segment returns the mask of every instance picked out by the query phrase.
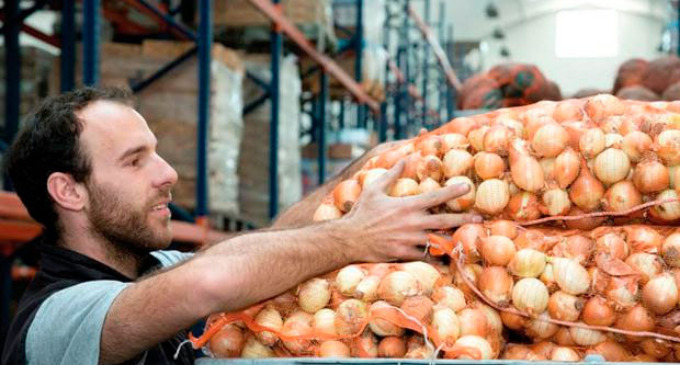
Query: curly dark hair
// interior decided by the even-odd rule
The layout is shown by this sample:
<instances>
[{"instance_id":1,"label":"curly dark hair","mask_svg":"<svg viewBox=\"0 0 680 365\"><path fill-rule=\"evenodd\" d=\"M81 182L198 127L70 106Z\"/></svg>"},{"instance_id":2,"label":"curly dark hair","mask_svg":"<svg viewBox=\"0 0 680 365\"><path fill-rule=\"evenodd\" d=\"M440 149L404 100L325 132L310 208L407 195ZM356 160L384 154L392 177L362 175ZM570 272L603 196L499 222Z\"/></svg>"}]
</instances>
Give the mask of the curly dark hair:
<instances>
[{"instance_id":1,"label":"curly dark hair","mask_svg":"<svg viewBox=\"0 0 680 365\"><path fill-rule=\"evenodd\" d=\"M5 167L17 193L33 219L39 222L45 227L47 235L55 238L59 232L58 217L53 205L53 201L47 189L47 180L52 173L59 172L70 174L77 182L86 182L91 172L91 165L89 157L79 144L79 137L85 124L76 114L93 102L101 100L112 101L132 106L133 98L130 91L122 88L99 88L85 87L58 96L45 99L28 117L24 126L15 139L6 157Z\"/></svg>"}]
</instances>

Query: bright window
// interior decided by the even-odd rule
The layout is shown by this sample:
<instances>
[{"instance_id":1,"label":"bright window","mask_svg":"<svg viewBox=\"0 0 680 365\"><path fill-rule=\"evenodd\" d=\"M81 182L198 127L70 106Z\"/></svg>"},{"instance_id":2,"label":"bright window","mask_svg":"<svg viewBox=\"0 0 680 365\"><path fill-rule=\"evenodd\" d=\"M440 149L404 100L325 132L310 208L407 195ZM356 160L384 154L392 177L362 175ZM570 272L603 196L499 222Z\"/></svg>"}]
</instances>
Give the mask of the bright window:
<instances>
[{"instance_id":1,"label":"bright window","mask_svg":"<svg viewBox=\"0 0 680 365\"><path fill-rule=\"evenodd\" d=\"M570 10L566 11L559 11L556 16L556 57L561 58L593 58L614 57L618 55L618 13L614 10Z\"/></svg>"}]
</instances>

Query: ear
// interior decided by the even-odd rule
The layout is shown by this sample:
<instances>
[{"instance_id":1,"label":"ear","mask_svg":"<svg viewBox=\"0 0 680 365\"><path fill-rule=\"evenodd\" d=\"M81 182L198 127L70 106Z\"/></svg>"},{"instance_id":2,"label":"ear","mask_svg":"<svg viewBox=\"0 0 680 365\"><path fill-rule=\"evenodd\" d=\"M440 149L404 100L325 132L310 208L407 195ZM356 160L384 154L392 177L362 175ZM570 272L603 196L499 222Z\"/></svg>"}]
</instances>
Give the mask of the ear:
<instances>
[{"instance_id":1,"label":"ear","mask_svg":"<svg viewBox=\"0 0 680 365\"><path fill-rule=\"evenodd\" d=\"M83 209L87 200L87 191L84 186L84 184L76 182L70 174L55 172L48 177L47 184L47 189L54 202L60 207L67 210L75 211L79 211Z\"/></svg>"}]
</instances>

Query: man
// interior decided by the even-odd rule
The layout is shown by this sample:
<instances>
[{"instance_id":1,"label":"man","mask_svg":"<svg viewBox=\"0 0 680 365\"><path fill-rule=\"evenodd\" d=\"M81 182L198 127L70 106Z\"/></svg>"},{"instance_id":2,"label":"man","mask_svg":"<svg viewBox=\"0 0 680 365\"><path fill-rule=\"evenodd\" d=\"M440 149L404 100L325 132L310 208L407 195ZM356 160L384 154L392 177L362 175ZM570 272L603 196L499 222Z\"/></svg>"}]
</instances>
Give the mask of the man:
<instances>
[{"instance_id":1,"label":"man","mask_svg":"<svg viewBox=\"0 0 680 365\"><path fill-rule=\"evenodd\" d=\"M306 225L324 190L296 205L279 220L273 229L245 234L211 246L190 257L166 250L171 240L169 201L171 188L177 182L177 174L156 152L156 140L142 116L132 108L130 96L122 90L85 88L45 101L30 118L13 145L8 157L8 170L19 196L34 219L44 225L48 243L43 246L40 271L23 297L3 351L2 364L109 364L113 363L148 364L193 363L192 352L187 345L181 349L177 360L172 360L186 329L211 313L239 310L281 293L309 278L352 263L418 259L424 254L419 247L426 242L426 230L446 228L480 219L469 215L429 215L427 209L466 193L466 186L453 186L419 197L391 198L385 194L390 184L398 178L403 168L403 163L397 165L373 186L366 189L350 213L336 221ZM283 230L275 227L298 227Z\"/></svg>"}]
</instances>

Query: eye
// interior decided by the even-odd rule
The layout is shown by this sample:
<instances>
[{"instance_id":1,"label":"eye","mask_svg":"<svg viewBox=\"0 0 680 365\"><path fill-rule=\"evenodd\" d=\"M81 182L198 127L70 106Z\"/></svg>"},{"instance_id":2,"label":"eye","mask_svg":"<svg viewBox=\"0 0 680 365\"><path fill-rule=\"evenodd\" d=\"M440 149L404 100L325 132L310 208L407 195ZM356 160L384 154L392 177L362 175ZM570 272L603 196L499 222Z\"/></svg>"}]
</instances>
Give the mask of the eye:
<instances>
[{"instance_id":1,"label":"eye","mask_svg":"<svg viewBox=\"0 0 680 365\"><path fill-rule=\"evenodd\" d=\"M131 160L130 165L134 167L137 167L140 163L140 158L136 157L135 158Z\"/></svg>"}]
</instances>

